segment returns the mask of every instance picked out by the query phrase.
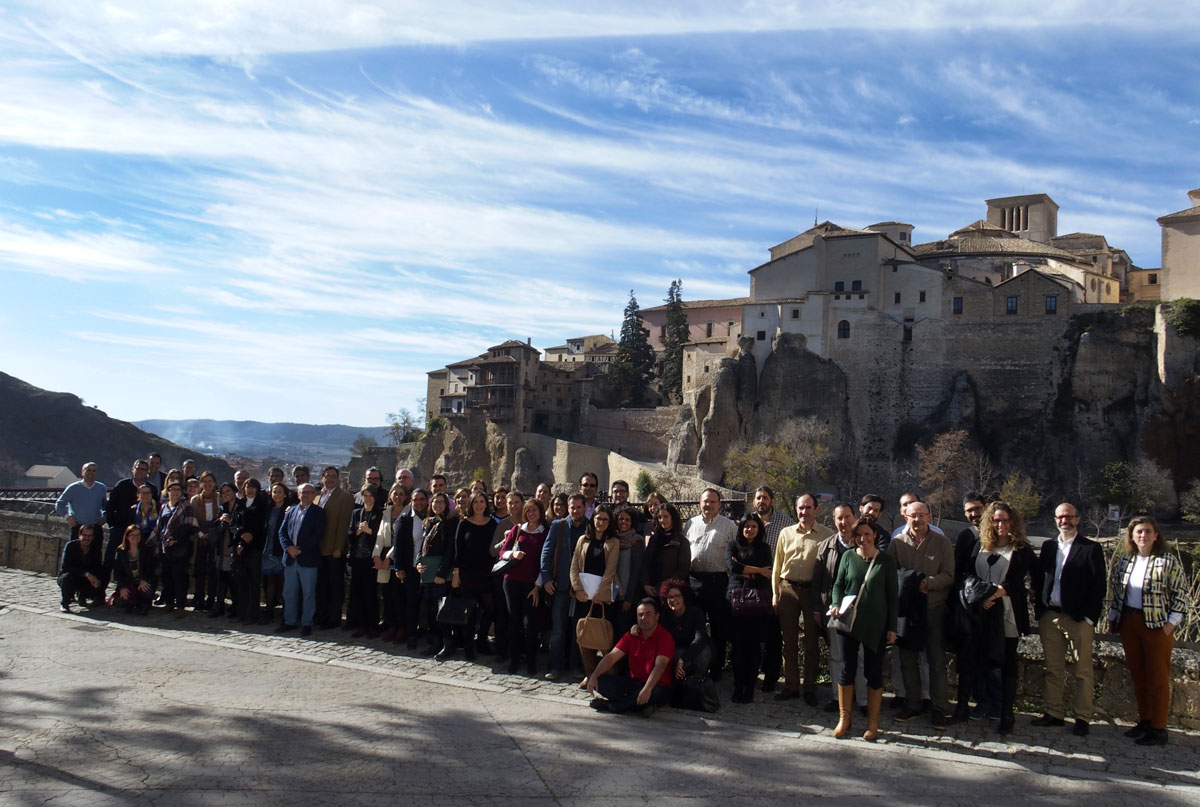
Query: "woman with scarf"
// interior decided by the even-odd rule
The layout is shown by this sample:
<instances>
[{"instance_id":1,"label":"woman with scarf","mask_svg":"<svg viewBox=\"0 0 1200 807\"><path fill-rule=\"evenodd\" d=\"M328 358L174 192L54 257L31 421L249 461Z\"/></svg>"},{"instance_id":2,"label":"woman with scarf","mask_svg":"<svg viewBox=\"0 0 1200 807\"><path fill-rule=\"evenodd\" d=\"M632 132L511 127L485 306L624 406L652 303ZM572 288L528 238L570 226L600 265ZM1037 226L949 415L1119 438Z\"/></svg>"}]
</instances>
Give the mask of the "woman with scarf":
<instances>
[{"instance_id":1,"label":"woman with scarf","mask_svg":"<svg viewBox=\"0 0 1200 807\"><path fill-rule=\"evenodd\" d=\"M220 520L223 513L223 502L218 490L215 476L210 471L203 471L198 479L199 491L190 498L190 506L199 524L199 533L194 549L194 581L193 608L197 611L212 611L215 617L217 608L218 564L215 546L219 542L221 525Z\"/></svg>"},{"instance_id":2,"label":"woman with scarf","mask_svg":"<svg viewBox=\"0 0 1200 807\"><path fill-rule=\"evenodd\" d=\"M632 506L626 505L615 510L616 532L620 548L618 561L617 576L619 588L619 606L615 615L616 625L616 638L623 636L636 621L636 605L645 596L640 584L645 547L645 537L637 527L637 512Z\"/></svg>"},{"instance_id":3,"label":"woman with scarf","mask_svg":"<svg viewBox=\"0 0 1200 807\"><path fill-rule=\"evenodd\" d=\"M188 572L194 544L199 531L199 524L190 505L183 496L183 484L175 479L167 484L167 498L161 509L152 539L160 549L160 556L162 560L162 579L165 604L173 611L181 611L185 608L189 584Z\"/></svg>"}]
</instances>

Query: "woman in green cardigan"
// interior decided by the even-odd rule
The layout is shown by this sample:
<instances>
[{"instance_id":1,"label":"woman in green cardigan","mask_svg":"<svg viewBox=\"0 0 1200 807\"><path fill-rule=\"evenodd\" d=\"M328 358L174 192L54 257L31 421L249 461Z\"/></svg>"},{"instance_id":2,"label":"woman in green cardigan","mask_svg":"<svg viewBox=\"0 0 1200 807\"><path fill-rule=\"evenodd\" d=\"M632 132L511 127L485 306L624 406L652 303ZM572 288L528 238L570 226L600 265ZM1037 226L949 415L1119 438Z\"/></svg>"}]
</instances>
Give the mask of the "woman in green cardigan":
<instances>
[{"instance_id":1,"label":"woman in green cardigan","mask_svg":"<svg viewBox=\"0 0 1200 807\"><path fill-rule=\"evenodd\" d=\"M843 553L834 582L829 616L836 617L852 610L849 633L838 628L837 635L844 662L838 682L840 720L834 731L835 738L842 738L849 733L855 700L854 684L860 644L863 650L864 672L868 687L868 727L862 738L871 742L877 739L883 680L883 663L887 645L895 642L898 605L898 587L895 560L876 548L874 524L864 517L857 520L853 533L856 550Z\"/></svg>"}]
</instances>

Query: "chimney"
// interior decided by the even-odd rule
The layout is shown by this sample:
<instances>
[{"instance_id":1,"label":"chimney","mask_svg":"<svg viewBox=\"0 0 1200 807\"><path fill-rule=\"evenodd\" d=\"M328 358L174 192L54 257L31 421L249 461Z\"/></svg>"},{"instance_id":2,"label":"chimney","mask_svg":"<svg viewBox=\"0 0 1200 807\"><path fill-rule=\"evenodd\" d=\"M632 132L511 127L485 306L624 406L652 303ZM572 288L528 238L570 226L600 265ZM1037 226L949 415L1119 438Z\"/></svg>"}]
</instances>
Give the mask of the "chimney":
<instances>
[{"instance_id":1,"label":"chimney","mask_svg":"<svg viewBox=\"0 0 1200 807\"><path fill-rule=\"evenodd\" d=\"M1188 192L1188 197L1192 202L1194 206L1200 206L1200 188L1198 188Z\"/></svg>"}]
</instances>

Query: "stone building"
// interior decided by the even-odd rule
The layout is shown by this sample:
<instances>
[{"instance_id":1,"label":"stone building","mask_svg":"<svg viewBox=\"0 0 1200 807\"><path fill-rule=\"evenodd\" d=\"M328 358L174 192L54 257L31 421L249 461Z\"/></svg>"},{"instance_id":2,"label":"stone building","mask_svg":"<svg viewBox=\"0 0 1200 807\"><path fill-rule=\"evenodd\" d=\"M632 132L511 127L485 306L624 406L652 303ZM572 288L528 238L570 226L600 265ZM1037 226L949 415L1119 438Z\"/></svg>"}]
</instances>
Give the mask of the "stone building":
<instances>
[{"instance_id":1,"label":"stone building","mask_svg":"<svg viewBox=\"0 0 1200 807\"><path fill-rule=\"evenodd\" d=\"M599 334L568 339L566 344L548 348L544 351L546 363L572 363L587 362L599 364L609 364L616 358L618 343L609 336Z\"/></svg>"},{"instance_id":2,"label":"stone building","mask_svg":"<svg viewBox=\"0 0 1200 807\"><path fill-rule=\"evenodd\" d=\"M540 352L528 342L511 340L489 348L487 352L474 358L458 362L427 374L426 416L428 421L434 417L465 414L467 409L480 409L490 421L510 423L520 430L532 427L536 382Z\"/></svg>"},{"instance_id":3,"label":"stone building","mask_svg":"<svg viewBox=\"0 0 1200 807\"><path fill-rule=\"evenodd\" d=\"M689 325L689 342L718 338L726 339L736 344L742 320L742 306L748 298L683 301L682 306ZM665 350L666 304L640 310L651 348L658 354Z\"/></svg>"},{"instance_id":4,"label":"stone building","mask_svg":"<svg viewBox=\"0 0 1200 807\"><path fill-rule=\"evenodd\" d=\"M1156 219L1162 229L1162 256L1161 299L1165 301L1187 298L1200 299L1200 188L1188 192L1191 207Z\"/></svg>"}]
</instances>

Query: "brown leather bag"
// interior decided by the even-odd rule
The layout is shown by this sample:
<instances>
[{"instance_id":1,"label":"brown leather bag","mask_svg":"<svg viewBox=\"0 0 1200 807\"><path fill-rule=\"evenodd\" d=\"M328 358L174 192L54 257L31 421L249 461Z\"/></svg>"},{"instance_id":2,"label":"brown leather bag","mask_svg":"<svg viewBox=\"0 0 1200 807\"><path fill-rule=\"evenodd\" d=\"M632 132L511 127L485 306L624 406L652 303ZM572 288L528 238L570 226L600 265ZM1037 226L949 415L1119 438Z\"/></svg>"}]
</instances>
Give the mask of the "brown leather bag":
<instances>
[{"instance_id":1,"label":"brown leather bag","mask_svg":"<svg viewBox=\"0 0 1200 807\"><path fill-rule=\"evenodd\" d=\"M593 601L586 616L578 620L576 627L577 642L578 646L586 650L596 650L607 653L613 646L613 633L612 624L602 616L598 617L593 616L593 611L597 606Z\"/></svg>"}]
</instances>

